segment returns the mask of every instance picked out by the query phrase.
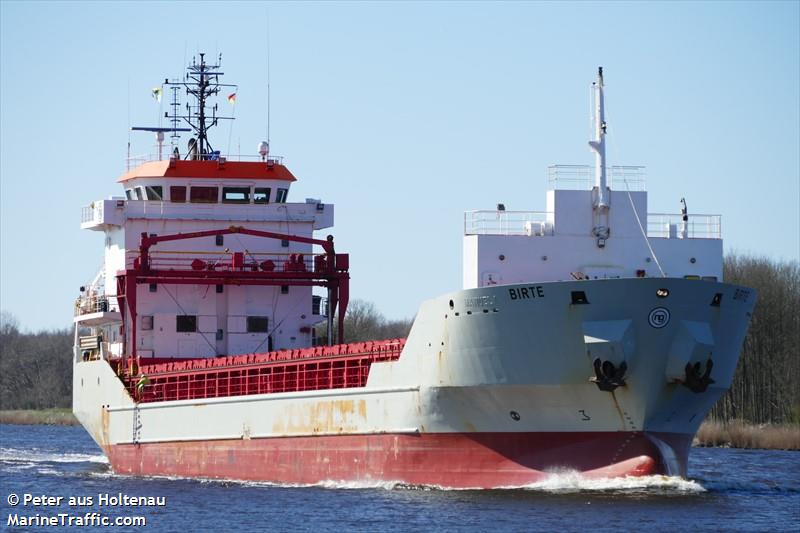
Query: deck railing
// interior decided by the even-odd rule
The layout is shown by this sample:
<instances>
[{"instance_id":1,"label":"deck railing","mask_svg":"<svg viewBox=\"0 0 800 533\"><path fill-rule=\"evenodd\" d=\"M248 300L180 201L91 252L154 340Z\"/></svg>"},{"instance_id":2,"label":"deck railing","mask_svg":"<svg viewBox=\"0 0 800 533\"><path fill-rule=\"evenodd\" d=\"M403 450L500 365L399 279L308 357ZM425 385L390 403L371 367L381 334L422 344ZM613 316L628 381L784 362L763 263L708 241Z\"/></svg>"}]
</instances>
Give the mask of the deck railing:
<instances>
[{"instance_id":1,"label":"deck railing","mask_svg":"<svg viewBox=\"0 0 800 533\"><path fill-rule=\"evenodd\" d=\"M103 203L104 202L100 201L81 208L81 223L95 222L100 223L103 219Z\"/></svg>"},{"instance_id":2,"label":"deck railing","mask_svg":"<svg viewBox=\"0 0 800 533\"><path fill-rule=\"evenodd\" d=\"M242 252L210 251L193 251L165 250L165 251L150 251L150 268L155 270L216 271L254 271L277 272L327 272L327 255L323 253L317 254ZM135 262L139 257L139 250L128 250L126 254L126 269L135 268Z\"/></svg>"},{"instance_id":3,"label":"deck railing","mask_svg":"<svg viewBox=\"0 0 800 533\"><path fill-rule=\"evenodd\" d=\"M689 238L699 238L722 239L721 215L695 214L690 214L685 225L682 219L683 215L678 214L649 213L647 220L647 231L648 237Z\"/></svg>"},{"instance_id":4,"label":"deck railing","mask_svg":"<svg viewBox=\"0 0 800 533\"><path fill-rule=\"evenodd\" d=\"M372 363L398 360L405 343L405 339L393 339L386 341L378 341L236 356L178 361L148 365L142 364L137 373L127 378L126 385L131 395L140 402L151 402L195 399L361 387L365 387Z\"/></svg>"},{"instance_id":5,"label":"deck railing","mask_svg":"<svg viewBox=\"0 0 800 533\"><path fill-rule=\"evenodd\" d=\"M263 162L273 165L283 165L283 156L269 156L263 159L260 155L238 154L228 153L230 154L209 154L205 156L205 160L214 161L247 162ZM159 157L158 146L153 146L153 152L128 156L125 160L127 171L144 163L156 161L170 161L173 157L173 147L165 145ZM185 153L176 159L182 160L186 154Z\"/></svg>"},{"instance_id":6,"label":"deck railing","mask_svg":"<svg viewBox=\"0 0 800 533\"><path fill-rule=\"evenodd\" d=\"M96 295L89 296L85 295L76 299L74 312L75 316L103 312L115 311L118 310L119 306L116 296Z\"/></svg>"},{"instance_id":7,"label":"deck railing","mask_svg":"<svg viewBox=\"0 0 800 533\"><path fill-rule=\"evenodd\" d=\"M505 211L484 210L464 212L464 235L514 235L543 236L554 235L557 229L553 224L554 218L552 213L529 211ZM650 213L647 217L647 236L655 238L697 238L718 239L722 238L721 215L697 214L690 214L684 230L682 214Z\"/></svg>"},{"instance_id":8,"label":"deck railing","mask_svg":"<svg viewBox=\"0 0 800 533\"><path fill-rule=\"evenodd\" d=\"M478 210L465 212L464 217L464 235L539 235L552 233L552 213L528 211L513 211Z\"/></svg>"},{"instance_id":9,"label":"deck railing","mask_svg":"<svg viewBox=\"0 0 800 533\"><path fill-rule=\"evenodd\" d=\"M594 167L587 165L550 165L548 169L548 185L550 189L571 190L591 190L595 183ZM608 186L614 190L623 191L645 191L645 166L606 166Z\"/></svg>"}]
</instances>

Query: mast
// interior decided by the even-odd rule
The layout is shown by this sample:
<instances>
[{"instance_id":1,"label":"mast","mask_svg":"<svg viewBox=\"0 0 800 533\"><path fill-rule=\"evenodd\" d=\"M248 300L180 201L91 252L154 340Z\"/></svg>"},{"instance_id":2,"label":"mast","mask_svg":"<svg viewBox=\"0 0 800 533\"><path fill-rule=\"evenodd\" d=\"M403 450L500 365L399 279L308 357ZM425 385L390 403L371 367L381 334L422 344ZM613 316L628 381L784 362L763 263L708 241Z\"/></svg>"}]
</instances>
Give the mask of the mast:
<instances>
[{"instance_id":1,"label":"mast","mask_svg":"<svg viewBox=\"0 0 800 533\"><path fill-rule=\"evenodd\" d=\"M595 137L593 141L590 141L590 146L595 153L595 186L598 187L598 194L595 202L595 206L601 208L608 208L607 189L606 167L605 158L605 138L607 125L606 125L604 113L604 96L603 67L598 67L598 79L593 84L595 106L594 111Z\"/></svg>"},{"instance_id":2,"label":"mast","mask_svg":"<svg viewBox=\"0 0 800 533\"><path fill-rule=\"evenodd\" d=\"M592 233L597 239L597 246L601 248L605 246L605 242L611 233L608 224L608 216L609 202L607 182L605 139L607 127L604 110L604 90L603 69L601 65L598 69L597 81L592 84L594 100L594 115L595 137L589 143L590 148L595 154L595 192L593 201L594 225Z\"/></svg>"},{"instance_id":3,"label":"mast","mask_svg":"<svg viewBox=\"0 0 800 533\"><path fill-rule=\"evenodd\" d=\"M219 120L233 120L233 117L225 117L217 116L218 103L207 109L208 99L219 94L223 87L235 88L237 86L219 83L219 77L225 74L217 70L221 67L221 53L216 64L206 64L204 53L199 53L199 63L194 58L182 83L164 83L169 86L175 85L185 87L187 95L194 97L196 105L186 104L187 115L179 116L191 127L195 134L196 157L200 159L207 159L209 154L213 153L213 148L208 137L208 132L211 127L216 126Z\"/></svg>"},{"instance_id":4,"label":"mast","mask_svg":"<svg viewBox=\"0 0 800 533\"><path fill-rule=\"evenodd\" d=\"M209 99L219 94L223 88L233 88L235 93L236 85L219 83L219 78L225 74L219 71L221 64L221 53L216 64L208 64L205 59L205 53L199 53L199 63L195 57L187 68L187 73L182 81L165 79L163 86L173 90L172 113L166 112L163 118L168 118L173 125L169 127L135 127L131 130L156 132L159 145L159 160L162 156L161 151L165 132L172 133L172 142L176 143L179 132L193 132L193 136L189 141L186 159L215 159L217 155L209 139L208 133L211 128L217 125L219 120L234 120L233 117L217 116L218 104L209 105ZM193 102L185 104L185 114L179 114L178 92L182 87ZM183 121L189 128L177 127Z\"/></svg>"}]
</instances>

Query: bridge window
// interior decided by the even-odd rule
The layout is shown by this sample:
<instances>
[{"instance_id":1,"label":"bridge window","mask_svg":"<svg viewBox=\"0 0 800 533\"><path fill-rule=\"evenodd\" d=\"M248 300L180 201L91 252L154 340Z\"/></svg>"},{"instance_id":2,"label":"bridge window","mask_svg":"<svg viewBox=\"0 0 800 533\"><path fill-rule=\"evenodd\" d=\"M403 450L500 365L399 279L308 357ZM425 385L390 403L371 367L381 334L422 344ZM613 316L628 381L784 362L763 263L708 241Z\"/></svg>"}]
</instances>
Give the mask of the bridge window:
<instances>
[{"instance_id":1,"label":"bridge window","mask_svg":"<svg viewBox=\"0 0 800 533\"><path fill-rule=\"evenodd\" d=\"M144 191L142 187L136 187L135 190L135 199L138 200L144 200Z\"/></svg>"},{"instance_id":2,"label":"bridge window","mask_svg":"<svg viewBox=\"0 0 800 533\"><path fill-rule=\"evenodd\" d=\"M276 198L276 202L279 203L285 203L287 199L288 193L288 189L284 188L278 188L277 191Z\"/></svg>"},{"instance_id":3,"label":"bridge window","mask_svg":"<svg viewBox=\"0 0 800 533\"><path fill-rule=\"evenodd\" d=\"M263 188L255 187L254 190L253 199L254 203L259 204L265 204L269 203L270 198L271 188Z\"/></svg>"},{"instance_id":4,"label":"bridge window","mask_svg":"<svg viewBox=\"0 0 800 533\"><path fill-rule=\"evenodd\" d=\"M218 199L218 187L195 186L190 187L190 202L195 203L217 203Z\"/></svg>"},{"instance_id":5,"label":"bridge window","mask_svg":"<svg viewBox=\"0 0 800 533\"><path fill-rule=\"evenodd\" d=\"M170 186L170 201L177 203L186 203L186 186Z\"/></svg>"},{"instance_id":6,"label":"bridge window","mask_svg":"<svg viewBox=\"0 0 800 533\"><path fill-rule=\"evenodd\" d=\"M247 333L264 333L268 332L268 317L264 316L247 316Z\"/></svg>"},{"instance_id":7,"label":"bridge window","mask_svg":"<svg viewBox=\"0 0 800 533\"><path fill-rule=\"evenodd\" d=\"M126 189L125 192L126 198L129 200L133 200L134 198L134 194L132 189Z\"/></svg>"},{"instance_id":8,"label":"bridge window","mask_svg":"<svg viewBox=\"0 0 800 533\"><path fill-rule=\"evenodd\" d=\"M223 187L222 192L222 201L225 203L249 203L250 189L249 187Z\"/></svg>"},{"instance_id":9,"label":"bridge window","mask_svg":"<svg viewBox=\"0 0 800 533\"><path fill-rule=\"evenodd\" d=\"M197 315L176 315L176 332L197 332Z\"/></svg>"},{"instance_id":10,"label":"bridge window","mask_svg":"<svg viewBox=\"0 0 800 533\"><path fill-rule=\"evenodd\" d=\"M163 186L146 186L145 189L147 197L147 200L154 200L159 201L163 200Z\"/></svg>"}]
</instances>

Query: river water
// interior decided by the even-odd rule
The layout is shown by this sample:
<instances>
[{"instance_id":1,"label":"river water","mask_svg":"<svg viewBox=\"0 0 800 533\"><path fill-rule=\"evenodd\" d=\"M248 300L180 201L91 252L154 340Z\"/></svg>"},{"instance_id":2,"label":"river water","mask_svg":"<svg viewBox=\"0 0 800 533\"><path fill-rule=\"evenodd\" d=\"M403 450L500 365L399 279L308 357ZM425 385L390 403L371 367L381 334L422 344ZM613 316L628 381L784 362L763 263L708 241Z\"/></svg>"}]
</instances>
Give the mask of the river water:
<instances>
[{"instance_id":1,"label":"river water","mask_svg":"<svg viewBox=\"0 0 800 533\"><path fill-rule=\"evenodd\" d=\"M572 473L559 473L544 482L518 489L486 491L453 491L397 486L353 486L334 483L309 487L185 479L124 477L113 474L104 456L81 427L0 425L0 490L2 497L1 529L35 531L75 530L92 531L161 531L186 533L190 531L390 531L641 531L800 531L800 452L763 451L695 448L690 458L689 479L659 476L588 481ZM144 500L155 505L113 505L118 496L163 498L163 505ZM24 501L25 495L64 498L48 502ZM146 527L127 527L137 516L146 520ZM102 517L111 521L112 527L95 526ZM24 500L12 506L14 494ZM46 526L44 520L54 520L58 525ZM24 527L25 519L38 525Z\"/></svg>"}]
</instances>

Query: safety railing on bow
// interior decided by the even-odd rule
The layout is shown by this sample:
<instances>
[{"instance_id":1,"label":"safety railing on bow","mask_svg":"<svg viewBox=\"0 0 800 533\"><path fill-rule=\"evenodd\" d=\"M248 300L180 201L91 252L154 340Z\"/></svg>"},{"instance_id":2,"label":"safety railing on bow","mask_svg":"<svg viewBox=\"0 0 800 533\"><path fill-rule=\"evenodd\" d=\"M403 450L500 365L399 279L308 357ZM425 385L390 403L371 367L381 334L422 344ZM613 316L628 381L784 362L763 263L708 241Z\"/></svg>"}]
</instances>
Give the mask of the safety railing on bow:
<instances>
[{"instance_id":1,"label":"safety railing on bow","mask_svg":"<svg viewBox=\"0 0 800 533\"><path fill-rule=\"evenodd\" d=\"M648 237L661 238L697 238L722 239L721 220L721 215L695 214L688 215L688 220L684 223L682 214L649 213L647 219L647 231Z\"/></svg>"}]
</instances>

